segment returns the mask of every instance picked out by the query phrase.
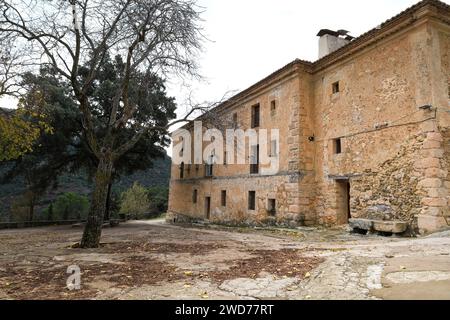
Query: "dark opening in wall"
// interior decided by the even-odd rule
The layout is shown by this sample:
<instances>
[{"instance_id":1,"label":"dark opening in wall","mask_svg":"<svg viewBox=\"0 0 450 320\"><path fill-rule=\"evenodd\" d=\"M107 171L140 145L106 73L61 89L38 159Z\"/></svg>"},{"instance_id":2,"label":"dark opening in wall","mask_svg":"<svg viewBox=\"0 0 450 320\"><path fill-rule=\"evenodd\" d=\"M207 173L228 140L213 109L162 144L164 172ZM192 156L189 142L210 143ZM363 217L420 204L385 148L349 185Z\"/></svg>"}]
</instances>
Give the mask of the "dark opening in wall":
<instances>
[{"instance_id":1,"label":"dark opening in wall","mask_svg":"<svg viewBox=\"0 0 450 320\"><path fill-rule=\"evenodd\" d=\"M259 172L259 161L260 163L259 154L259 145L255 146L252 146L252 152L250 162L250 174L258 174Z\"/></svg>"},{"instance_id":2,"label":"dark opening in wall","mask_svg":"<svg viewBox=\"0 0 450 320\"><path fill-rule=\"evenodd\" d=\"M182 146L182 147L179 153L180 158L181 157L185 156L184 155L185 141L183 137L180 138Z\"/></svg>"},{"instance_id":3,"label":"dark opening in wall","mask_svg":"<svg viewBox=\"0 0 450 320\"><path fill-rule=\"evenodd\" d=\"M256 210L256 192L254 191L249 191L248 198L248 209L253 211Z\"/></svg>"},{"instance_id":4,"label":"dark opening in wall","mask_svg":"<svg viewBox=\"0 0 450 320\"><path fill-rule=\"evenodd\" d=\"M211 216L211 197L205 197L205 215L207 220L209 220Z\"/></svg>"},{"instance_id":5,"label":"dark opening in wall","mask_svg":"<svg viewBox=\"0 0 450 320\"><path fill-rule=\"evenodd\" d=\"M238 128L238 115L239 114L235 113L234 112L232 121L233 123L233 128L236 129Z\"/></svg>"},{"instance_id":6,"label":"dark opening in wall","mask_svg":"<svg viewBox=\"0 0 450 320\"><path fill-rule=\"evenodd\" d=\"M268 211L271 216L275 216L276 214L276 199L268 199Z\"/></svg>"},{"instance_id":7,"label":"dark opening in wall","mask_svg":"<svg viewBox=\"0 0 450 320\"><path fill-rule=\"evenodd\" d=\"M340 88L339 81L338 81L332 84L332 93L335 94L340 92Z\"/></svg>"},{"instance_id":8,"label":"dark opening in wall","mask_svg":"<svg viewBox=\"0 0 450 320\"><path fill-rule=\"evenodd\" d=\"M222 190L221 193L221 205L222 207L226 207L227 203L227 194L226 190Z\"/></svg>"},{"instance_id":9,"label":"dark opening in wall","mask_svg":"<svg viewBox=\"0 0 450 320\"><path fill-rule=\"evenodd\" d=\"M272 100L271 103L271 107L270 112L271 110L271 115L272 117L276 115L276 108L277 110L276 100Z\"/></svg>"},{"instance_id":10,"label":"dark opening in wall","mask_svg":"<svg viewBox=\"0 0 450 320\"><path fill-rule=\"evenodd\" d=\"M197 202L198 194L198 190L196 189L193 190L192 199L192 201L195 205Z\"/></svg>"},{"instance_id":11,"label":"dark opening in wall","mask_svg":"<svg viewBox=\"0 0 450 320\"><path fill-rule=\"evenodd\" d=\"M251 128L256 128L260 126L260 104L259 104L252 106L251 121Z\"/></svg>"},{"instance_id":12,"label":"dark opening in wall","mask_svg":"<svg viewBox=\"0 0 450 320\"><path fill-rule=\"evenodd\" d=\"M333 148L334 154L341 154L342 152L342 139L340 138L338 138L333 140Z\"/></svg>"},{"instance_id":13,"label":"dark opening in wall","mask_svg":"<svg viewBox=\"0 0 450 320\"><path fill-rule=\"evenodd\" d=\"M336 197L337 219L337 225L344 225L348 223L351 218L351 213L350 196L351 192L350 185L350 180L336 180Z\"/></svg>"},{"instance_id":14,"label":"dark opening in wall","mask_svg":"<svg viewBox=\"0 0 450 320\"><path fill-rule=\"evenodd\" d=\"M213 164L206 164L205 167L205 177L213 177Z\"/></svg>"},{"instance_id":15,"label":"dark opening in wall","mask_svg":"<svg viewBox=\"0 0 450 320\"><path fill-rule=\"evenodd\" d=\"M185 165L183 161L180 166L180 179L183 179L184 177L184 173Z\"/></svg>"},{"instance_id":16,"label":"dark opening in wall","mask_svg":"<svg viewBox=\"0 0 450 320\"><path fill-rule=\"evenodd\" d=\"M205 165L205 176L208 177L213 177L213 169L214 157L215 156L211 155L208 160L206 164Z\"/></svg>"}]
</instances>

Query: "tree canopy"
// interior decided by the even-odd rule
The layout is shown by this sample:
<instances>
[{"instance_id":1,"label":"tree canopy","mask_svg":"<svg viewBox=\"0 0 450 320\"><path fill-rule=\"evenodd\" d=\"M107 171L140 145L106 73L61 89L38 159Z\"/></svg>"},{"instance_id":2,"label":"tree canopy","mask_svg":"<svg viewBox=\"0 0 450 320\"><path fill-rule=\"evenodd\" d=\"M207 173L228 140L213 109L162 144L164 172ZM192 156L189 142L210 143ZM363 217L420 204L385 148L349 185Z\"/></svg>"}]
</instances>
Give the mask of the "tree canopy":
<instances>
[{"instance_id":1,"label":"tree canopy","mask_svg":"<svg viewBox=\"0 0 450 320\"><path fill-rule=\"evenodd\" d=\"M82 138L97 164L94 180L95 184L88 219L81 243L81 247L95 247L99 245L108 189L116 167L123 157L145 137L156 139L177 123L184 121L198 109L193 107L187 114L185 118L171 121L156 121L158 114L170 114L172 105L161 103L154 105L147 104L146 93L155 84L155 74L161 77L183 74L193 76L198 76L196 61L201 45L200 11L193 0L58 0L50 1L18 0L0 1L0 38L13 42L19 55L25 52L26 60L17 59L11 66L11 73L38 65L46 65L61 79L68 82L81 118ZM100 75L105 67L105 61L111 56L120 57L114 65L117 69L115 81L109 82ZM17 83L17 78L6 78L2 83ZM99 98L106 103L100 106ZM105 97L100 93L108 93Z\"/></svg>"},{"instance_id":2,"label":"tree canopy","mask_svg":"<svg viewBox=\"0 0 450 320\"><path fill-rule=\"evenodd\" d=\"M75 98L71 93L69 84L48 67L43 67L37 75L30 73L26 74L22 83L24 94L21 100L22 110L31 112L37 109L44 111L53 130L36 137L36 147L28 153L15 160L4 178L8 180L20 175L24 175L29 191L38 196L50 187L57 185L57 178L66 172L76 172L82 169L86 171L89 176L93 177L98 164L98 160L91 151L83 135L81 115L77 107ZM173 98L167 96L163 80L156 75L142 75L133 82L133 86L138 89L130 91L130 97L140 103L139 116L158 123L162 126L175 117L175 110L176 106ZM170 143L166 132L161 130L147 133L126 153L116 163L112 181L123 175L129 175L137 171L152 167L154 159L165 155L164 147ZM114 59L106 58L90 94L93 102L96 106L96 111L93 117L100 136L104 127L114 90L109 90L114 84L123 63L119 55ZM125 128L119 132L119 139L125 141L133 135L133 128ZM145 90L138 81L146 77L152 80L143 80L146 84Z\"/></svg>"}]
</instances>

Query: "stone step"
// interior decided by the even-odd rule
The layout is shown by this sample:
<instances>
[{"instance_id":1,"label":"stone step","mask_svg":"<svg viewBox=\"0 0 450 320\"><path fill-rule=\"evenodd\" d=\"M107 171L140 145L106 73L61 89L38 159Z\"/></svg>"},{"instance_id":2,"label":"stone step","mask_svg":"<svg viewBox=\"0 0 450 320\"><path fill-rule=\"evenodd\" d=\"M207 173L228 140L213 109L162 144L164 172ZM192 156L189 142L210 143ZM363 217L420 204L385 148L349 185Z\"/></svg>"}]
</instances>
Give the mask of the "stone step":
<instances>
[{"instance_id":1,"label":"stone step","mask_svg":"<svg viewBox=\"0 0 450 320\"><path fill-rule=\"evenodd\" d=\"M398 234L403 233L407 230L408 226L408 222L398 221L384 221L380 220L362 219L350 219L349 222L351 228L356 229L369 231L373 231L389 233Z\"/></svg>"}]
</instances>

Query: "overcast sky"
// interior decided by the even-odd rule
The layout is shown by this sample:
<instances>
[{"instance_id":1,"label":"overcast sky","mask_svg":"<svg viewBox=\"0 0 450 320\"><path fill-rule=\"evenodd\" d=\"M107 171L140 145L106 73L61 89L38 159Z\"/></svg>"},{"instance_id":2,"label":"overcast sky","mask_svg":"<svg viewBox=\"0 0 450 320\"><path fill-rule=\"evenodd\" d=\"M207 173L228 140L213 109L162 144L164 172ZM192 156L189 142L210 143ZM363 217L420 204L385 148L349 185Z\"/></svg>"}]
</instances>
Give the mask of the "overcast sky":
<instances>
[{"instance_id":1,"label":"overcast sky","mask_svg":"<svg viewBox=\"0 0 450 320\"><path fill-rule=\"evenodd\" d=\"M198 2L204 7L205 33L212 42L205 43L205 51L199 61L202 69L201 73L207 79L206 83L193 84L195 96L200 100L214 101L221 98L224 93L231 90L243 90L296 58L312 61L318 60L318 39L316 35L320 29L326 28L335 30L342 29L349 30L354 37L368 31L419 1L415 0L380 0L372 1L350 0L317 0L313 1L285 0L203 0ZM181 86L172 85L170 92L182 102Z\"/></svg>"},{"instance_id":2,"label":"overcast sky","mask_svg":"<svg viewBox=\"0 0 450 320\"><path fill-rule=\"evenodd\" d=\"M243 90L296 58L312 61L317 60L318 50L318 42L317 33L321 28L350 30L352 36L357 36L373 28L417 2L417 0L377 0L372 1L350 0L318 0L312 1L284 0L199 0L199 4L204 8L204 33L211 40L204 43L204 51L198 60L205 82L189 82L190 89L187 89L173 80L169 84L169 94L176 97L180 107L180 115L186 110L183 106L187 93L192 91L193 95L197 101L218 101L226 92ZM0 107L10 107L13 103L7 100L0 100ZM450 4L450 0L443 1Z\"/></svg>"}]
</instances>

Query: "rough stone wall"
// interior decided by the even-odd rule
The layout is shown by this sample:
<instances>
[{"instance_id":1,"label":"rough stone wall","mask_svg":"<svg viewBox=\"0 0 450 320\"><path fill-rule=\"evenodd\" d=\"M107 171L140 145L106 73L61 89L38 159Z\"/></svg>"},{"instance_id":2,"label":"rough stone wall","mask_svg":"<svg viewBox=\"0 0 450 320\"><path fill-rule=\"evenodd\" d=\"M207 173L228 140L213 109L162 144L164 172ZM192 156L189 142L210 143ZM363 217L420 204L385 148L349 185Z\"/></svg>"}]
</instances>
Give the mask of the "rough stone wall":
<instances>
[{"instance_id":1,"label":"rough stone wall","mask_svg":"<svg viewBox=\"0 0 450 320\"><path fill-rule=\"evenodd\" d=\"M314 79L316 151L315 164L316 172L317 194L316 204L318 223L325 225L335 225L339 219L340 198L337 192L338 182L334 177L352 177L360 175L367 171L376 172L381 164L393 158L400 150L403 141L420 132L418 126L403 126L426 118L423 112L419 112L416 103L416 90L419 82L417 78L417 50L422 51L426 48L416 48L415 43L426 41L426 32L422 30L416 31L408 35L387 41L346 62L315 75ZM337 138L341 138L342 154L334 154L332 140ZM333 95L332 84L339 81L340 92ZM388 127L377 131L375 126L388 123Z\"/></svg>"},{"instance_id":2,"label":"rough stone wall","mask_svg":"<svg viewBox=\"0 0 450 320\"><path fill-rule=\"evenodd\" d=\"M447 199L448 191L445 187L444 181L448 174L445 163L443 146L444 140L441 132L437 130L427 132L422 148L419 153L419 157L416 162L416 168L422 169L422 178L419 183L422 209L418 217L419 232L425 233L443 228L446 224L443 216L444 212L448 206Z\"/></svg>"},{"instance_id":3,"label":"rough stone wall","mask_svg":"<svg viewBox=\"0 0 450 320\"><path fill-rule=\"evenodd\" d=\"M446 191L447 205L443 209L443 215L445 218L447 226L450 225L450 129L446 129L446 130L442 132L443 137L444 155L444 159L442 164L443 166L443 171L447 174L443 180L443 185Z\"/></svg>"},{"instance_id":4,"label":"rough stone wall","mask_svg":"<svg viewBox=\"0 0 450 320\"><path fill-rule=\"evenodd\" d=\"M239 101L227 110L223 117L230 117L237 111L240 128L249 129L252 105L259 103L261 107L261 128L280 128L280 171L278 175L267 177L249 175L249 165L215 166L213 179L205 178L203 165L196 171L194 164L183 180L177 179L179 172L178 167L173 166L169 211L175 215L179 214L200 219L205 218L205 197L211 197L211 221L238 224L258 224L263 223L336 225L347 221L346 205L342 203L345 191L343 181L349 180L351 186L350 203L352 217L409 221L412 231L426 232L437 230L448 225L446 219L450 214L450 92L450 36L446 26L426 22L416 24L409 29L387 37L344 60L312 74L299 69L297 74L281 78L269 87ZM277 217L271 217L267 211L268 199L277 199ZM248 211L248 194L249 190L256 191L256 210ZM336 137L341 139L343 152L337 155L333 150ZM227 190L227 207L220 207L221 190ZM270 103L276 99L278 108L275 116L271 115ZM419 109L428 103L437 108L436 112ZM331 85L339 80L340 92L333 94ZM192 204L192 191L198 189L198 204Z\"/></svg>"},{"instance_id":5,"label":"rough stone wall","mask_svg":"<svg viewBox=\"0 0 450 320\"><path fill-rule=\"evenodd\" d=\"M450 34L449 34L445 32L439 32L439 39L441 59L441 70L444 81L443 85L445 90L443 91L447 91L448 97L447 95L448 99L450 96L450 92L448 92L448 91L450 87ZM445 87L447 83L447 88L445 88Z\"/></svg>"},{"instance_id":6,"label":"rough stone wall","mask_svg":"<svg viewBox=\"0 0 450 320\"><path fill-rule=\"evenodd\" d=\"M316 189L314 164L315 158L315 148L313 139L315 134L314 111L314 105L313 86L312 75L305 73L300 77L300 87L299 91L300 95L299 122L299 147L300 151L298 159L300 171L303 175L299 182L298 191L299 211L304 220L305 225L315 225L317 222L317 218L315 204L315 200L317 196Z\"/></svg>"},{"instance_id":7,"label":"rough stone wall","mask_svg":"<svg viewBox=\"0 0 450 320\"><path fill-rule=\"evenodd\" d=\"M198 219L205 218L205 197L211 197L211 214L210 221L234 224L251 224L268 223L285 225L302 224L313 219L311 205L313 197L311 175L304 172L305 162L301 161L306 146L302 144L300 134L308 134L300 127L310 121L304 120L310 106L309 93L301 93L301 77L299 71L265 91L231 107L222 116L226 118L231 118L234 112L238 114L239 128L245 130L250 128L252 106L259 102L261 109L261 129L276 129L280 130L279 154L280 166L278 174L271 176L249 175L249 165L214 165L214 178L204 178L204 166L200 165L198 171L193 164L189 171L185 171L185 179L179 179L179 167L173 165L169 209L169 220L178 214ZM256 210L248 210L248 191L256 191ZM276 217L271 217L268 210L268 199L276 199ZM227 191L227 207L221 207L221 190ZM192 203L193 189L198 190L197 204ZM275 114L271 113L270 106L275 99L277 106ZM300 199L300 193L309 199L307 201ZM248 147L245 154L248 158Z\"/></svg>"},{"instance_id":8,"label":"rough stone wall","mask_svg":"<svg viewBox=\"0 0 450 320\"><path fill-rule=\"evenodd\" d=\"M352 215L355 218L360 218L380 220L399 220L409 222L413 230L417 229L417 216L420 212L421 208L421 198L419 195L419 184L422 174L422 168L416 168L416 158L419 151L422 147L426 135L420 134L411 137L402 145L398 153L392 158L385 161L375 168L365 170L361 176L351 180L352 189L350 202Z\"/></svg>"},{"instance_id":9,"label":"rough stone wall","mask_svg":"<svg viewBox=\"0 0 450 320\"><path fill-rule=\"evenodd\" d=\"M292 212L292 198L291 193L296 191L297 185L290 183L289 176L281 175L282 176L261 177L235 180L231 179L220 180L214 181L212 188L212 193L217 194L222 190L226 190L229 195L226 207L221 207L219 201L213 201L213 209L210 220L217 223L224 223L236 225L243 224L252 225L267 224L290 225L292 221L296 224L302 224L302 219L296 213ZM248 190L252 190L256 192L256 210L252 211L247 209L248 199ZM268 210L268 199L276 199L276 207L277 213L273 218Z\"/></svg>"},{"instance_id":10,"label":"rough stone wall","mask_svg":"<svg viewBox=\"0 0 450 320\"><path fill-rule=\"evenodd\" d=\"M332 225L343 220L340 211L342 199L339 193L339 179L345 178L351 181L351 217L370 217L389 220L394 219L409 221L414 229L428 217L442 216L444 202L442 154L442 141L434 112L419 110L420 106L432 103L430 99L436 91L432 62L436 60L435 52L430 50L430 44L435 37L427 25L422 25L400 36L383 42L353 59L315 75L315 115L317 141L316 172L318 190L316 204L319 224ZM338 155L333 153L333 141L336 137L341 139L343 152ZM331 85L339 80L340 93L332 94Z\"/></svg>"},{"instance_id":11,"label":"rough stone wall","mask_svg":"<svg viewBox=\"0 0 450 320\"><path fill-rule=\"evenodd\" d=\"M423 58L428 64L430 72L426 82L431 88L427 95L419 95L420 103L427 101L436 109L436 121L422 125L422 129L427 135L417 166L424 168L423 179L420 183L422 187L422 210L418 217L419 232L426 233L449 227L450 189L449 181L450 177L449 151L450 109L450 29L440 24L430 23L427 30L428 59Z\"/></svg>"}]
</instances>

